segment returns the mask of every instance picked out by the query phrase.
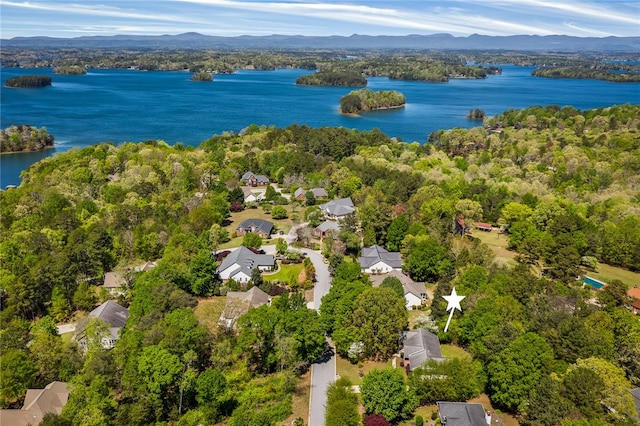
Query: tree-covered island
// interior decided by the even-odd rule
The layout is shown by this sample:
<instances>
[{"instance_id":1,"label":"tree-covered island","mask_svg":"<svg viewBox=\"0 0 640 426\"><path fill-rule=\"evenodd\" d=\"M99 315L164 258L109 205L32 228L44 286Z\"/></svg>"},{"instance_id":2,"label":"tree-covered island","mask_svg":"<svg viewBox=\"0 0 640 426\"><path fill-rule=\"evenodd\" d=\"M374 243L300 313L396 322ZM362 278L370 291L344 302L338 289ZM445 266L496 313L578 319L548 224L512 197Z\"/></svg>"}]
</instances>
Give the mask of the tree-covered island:
<instances>
[{"instance_id":1,"label":"tree-covered island","mask_svg":"<svg viewBox=\"0 0 640 426\"><path fill-rule=\"evenodd\" d=\"M367 85L367 80L360 72L348 70L326 70L324 71L319 71L313 74L301 76L296 80L296 84L301 85L332 86L361 87Z\"/></svg>"},{"instance_id":2,"label":"tree-covered island","mask_svg":"<svg viewBox=\"0 0 640 426\"><path fill-rule=\"evenodd\" d=\"M406 99L404 95L397 91L374 91L370 89L359 89L351 92L340 99L340 109L343 114L357 114L363 112L388 109L399 108L403 107L406 103Z\"/></svg>"},{"instance_id":3,"label":"tree-covered island","mask_svg":"<svg viewBox=\"0 0 640 426\"><path fill-rule=\"evenodd\" d=\"M209 72L201 72L203 71L194 73L190 79L191 81L204 82L208 82L213 81L213 74Z\"/></svg>"},{"instance_id":4,"label":"tree-covered island","mask_svg":"<svg viewBox=\"0 0 640 426\"><path fill-rule=\"evenodd\" d=\"M26 75L24 76L20 76L7 79L5 83L6 87L15 88L40 88L52 85L52 81L51 77L43 75Z\"/></svg>"},{"instance_id":5,"label":"tree-covered island","mask_svg":"<svg viewBox=\"0 0 640 426\"><path fill-rule=\"evenodd\" d=\"M599 80L614 82L620 82L624 83L629 82L640 82L640 72L617 72L605 69L597 69L585 67L543 67L537 69L532 72L532 75L537 77L554 78L582 79Z\"/></svg>"},{"instance_id":6,"label":"tree-covered island","mask_svg":"<svg viewBox=\"0 0 640 426\"><path fill-rule=\"evenodd\" d=\"M85 67L81 65L62 65L54 67L53 74L72 75L85 75L87 72Z\"/></svg>"},{"instance_id":7,"label":"tree-covered island","mask_svg":"<svg viewBox=\"0 0 640 426\"><path fill-rule=\"evenodd\" d=\"M0 153L6 153L32 151L36 151L53 147L54 143L54 136L48 133L45 127L38 129L32 126L26 125L14 125L0 131Z\"/></svg>"}]
</instances>

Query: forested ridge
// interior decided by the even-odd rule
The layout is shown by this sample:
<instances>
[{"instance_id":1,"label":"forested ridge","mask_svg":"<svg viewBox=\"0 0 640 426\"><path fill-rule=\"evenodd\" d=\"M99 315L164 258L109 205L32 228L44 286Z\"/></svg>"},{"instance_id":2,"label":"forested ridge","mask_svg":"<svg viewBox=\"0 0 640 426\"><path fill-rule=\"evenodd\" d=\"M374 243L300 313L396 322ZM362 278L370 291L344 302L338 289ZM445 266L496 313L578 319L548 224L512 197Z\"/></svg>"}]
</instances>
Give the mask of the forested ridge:
<instances>
[{"instance_id":1,"label":"forested ridge","mask_svg":"<svg viewBox=\"0 0 640 426\"><path fill-rule=\"evenodd\" d=\"M290 414L294 388L312 361L324 351L324 332L332 336L339 354L355 362L386 359L397 350L397 334L409 324L403 300L391 282L375 289L354 260L363 247L377 244L402 253L405 272L435 289L431 311L414 324L437 333L441 341L459 345L470 355L403 376L401 370L370 373L363 378L361 401L368 415L381 415L391 423L410 416L416 406L440 400L467 400L485 391L496 408L516 414L522 423L532 425L633 424L633 402L627 390L640 385L640 322L624 305L628 283L613 281L598 293L581 287L575 278L601 262L640 271L640 105L622 105L587 111L553 106L511 110L485 120L482 127L434 132L426 145L402 143L379 132L294 125L284 128L250 126L238 134L215 135L196 148L155 141L91 146L58 154L30 167L18 188L0 192L0 347L3 406L19 406L27 387L42 387L53 380L70 381L75 388L59 420L62 424L146 424L158 422L242 425L282 423ZM214 275L217 259L212 256L237 195L241 175L248 170L266 176L284 188L324 186L333 197L351 197L357 209L334 238L325 238L320 247L335 278L319 314L306 308L302 294L290 287L270 305L251 310L237 322L237 331L212 331L199 324L193 310L200 297L224 293L225 289ZM129 307L130 319L112 351L95 344L85 353L56 334L54 324L92 310L104 298L94 288L106 271L158 259L157 268L129 276L127 293L118 301ZM469 225L480 220L505 227L510 248L517 253L517 265L501 264L478 239L454 235L452 223L461 214ZM454 288L466 297L447 334L442 331L448 315L443 297ZM380 382L396 390L392 406L378 400ZM346 401L357 401L342 381L331 391ZM343 407L348 417L337 417L345 424L360 424L359 411ZM297 208L311 219L316 208L311 203ZM99 324L90 332L100 334Z\"/></svg>"}]
</instances>

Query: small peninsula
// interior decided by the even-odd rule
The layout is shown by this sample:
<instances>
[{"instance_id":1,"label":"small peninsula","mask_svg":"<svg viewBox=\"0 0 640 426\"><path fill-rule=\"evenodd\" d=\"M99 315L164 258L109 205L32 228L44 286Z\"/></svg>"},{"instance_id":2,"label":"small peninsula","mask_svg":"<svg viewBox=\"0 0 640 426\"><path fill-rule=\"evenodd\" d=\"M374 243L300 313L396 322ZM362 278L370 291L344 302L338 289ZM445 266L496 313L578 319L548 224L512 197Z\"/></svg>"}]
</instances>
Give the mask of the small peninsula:
<instances>
[{"instance_id":1,"label":"small peninsula","mask_svg":"<svg viewBox=\"0 0 640 426\"><path fill-rule=\"evenodd\" d=\"M45 127L39 129L29 125L14 125L0 131L0 153L9 153L37 151L53 147L54 145L54 136L48 133Z\"/></svg>"},{"instance_id":2,"label":"small peninsula","mask_svg":"<svg viewBox=\"0 0 640 426\"><path fill-rule=\"evenodd\" d=\"M640 82L640 74L636 73L625 73L608 70L583 67L545 67L536 69L531 74L536 77L555 78L582 79L599 80L613 82Z\"/></svg>"},{"instance_id":3,"label":"small peninsula","mask_svg":"<svg viewBox=\"0 0 640 426\"><path fill-rule=\"evenodd\" d=\"M54 74L69 75L85 75L87 72L84 66L80 65L63 65L61 66L57 66L53 71Z\"/></svg>"},{"instance_id":4,"label":"small peninsula","mask_svg":"<svg viewBox=\"0 0 640 426\"><path fill-rule=\"evenodd\" d=\"M374 91L370 89L359 89L351 92L341 98L340 105L341 112L345 114L357 114L363 112L405 107L406 97L401 93L397 91Z\"/></svg>"},{"instance_id":5,"label":"small peninsula","mask_svg":"<svg viewBox=\"0 0 640 426\"><path fill-rule=\"evenodd\" d=\"M190 79L191 81L204 82L208 82L213 81L213 74L209 72L195 72Z\"/></svg>"},{"instance_id":6,"label":"small peninsula","mask_svg":"<svg viewBox=\"0 0 640 426\"><path fill-rule=\"evenodd\" d=\"M296 80L296 85L336 86L349 87L362 87L367 85L367 80L360 72L354 71L326 70L328 71L319 71L313 74L302 76Z\"/></svg>"},{"instance_id":7,"label":"small peninsula","mask_svg":"<svg viewBox=\"0 0 640 426\"><path fill-rule=\"evenodd\" d=\"M43 75L25 75L11 78L6 81L5 86L12 88L39 88L43 87L50 86L52 82L51 77Z\"/></svg>"}]
</instances>

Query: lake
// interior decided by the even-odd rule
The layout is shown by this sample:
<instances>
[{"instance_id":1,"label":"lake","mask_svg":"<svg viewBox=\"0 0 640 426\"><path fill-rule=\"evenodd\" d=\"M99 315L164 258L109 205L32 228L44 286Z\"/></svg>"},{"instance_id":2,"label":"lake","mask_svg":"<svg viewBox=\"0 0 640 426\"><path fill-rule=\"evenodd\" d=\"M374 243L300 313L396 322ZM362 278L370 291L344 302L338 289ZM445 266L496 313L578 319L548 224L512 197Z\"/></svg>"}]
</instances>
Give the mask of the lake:
<instances>
[{"instance_id":1,"label":"lake","mask_svg":"<svg viewBox=\"0 0 640 426\"><path fill-rule=\"evenodd\" d=\"M368 79L371 90L398 90L406 96L407 102L405 108L369 113L357 117L340 115L339 99L354 88L296 86L295 78L311 72L306 70L242 71L228 75L214 75L214 82L194 82L189 80L191 74L184 72L143 72L132 70L89 70L87 74L78 76L53 75L51 69L1 69L0 128L16 124L29 124L39 128L45 126L56 139L56 147L44 152L0 155L0 187L20 183L19 173L35 162L54 153L107 141L115 143L159 139L171 144L179 142L196 146L213 135L229 131L237 132L251 124L284 127L294 123L315 127L336 126L366 130L377 128L388 135L409 142L425 143L429 134L440 129L459 127L469 128L481 124L465 118L470 109L480 108L491 116L512 108L522 108L535 105L572 105L582 110L619 104L640 102L640 84L619 84L599 81L537 78L529 75L534 68L505 65L502 74L479 80L463 79L442 83L410 82L377 77ZM28 74L44 74L52 76L53 86L41 89L10 89L3 86L7 78Z\"/></svg>"}]
</instances>

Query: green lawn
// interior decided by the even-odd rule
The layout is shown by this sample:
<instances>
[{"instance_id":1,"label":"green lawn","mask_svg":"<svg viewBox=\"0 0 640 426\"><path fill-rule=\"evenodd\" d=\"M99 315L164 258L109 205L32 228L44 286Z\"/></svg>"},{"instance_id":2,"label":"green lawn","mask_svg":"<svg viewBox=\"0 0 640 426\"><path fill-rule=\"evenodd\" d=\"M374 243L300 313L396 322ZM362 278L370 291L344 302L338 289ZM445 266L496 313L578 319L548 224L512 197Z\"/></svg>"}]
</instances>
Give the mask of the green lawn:
<instances>
[{"instance_id":1,"label":"green lawn","mask_svg":"<svg viewBox=\"0 0 640 426\"><path fill-rule=\"evenodd\" d=\"M287 205L285 207L290 216L286 219L275 220L260 207L254 209L250 208L244 210L240 212L231 213L229 220L229 223L225 228L229 234L229 236L233 236L237 228L238 224L245 220L255 218L266 220L270 221L274 223L274 232L271 239L267 240L263 240L263 245L274 244L275 239L279 237L278 233L281 229L286 234L294 225L291 217L293 206ZM218 250L221 250L238 247L241 245L243 237L234 237L229 242L219 245ZM300 216L304 214L304 210L297 207L297 214Z\"/></svg>"},{"instance_id":2,"label":"green lawn","mask_svg":"<svg viewBox=\"0 0 640 426\"><path fill-rule=\"evenodd\" d=\"M640 273L633 272L626 269L621 268L605 264L599 264L596 272L587 272L586 275L597 279L607 283L615 279L622 281L629 289L635 285L640 285Z\"/></svg>"},{"instance_id":3,"label":"green lawn","mask_svg":"<svg viewBox=\"0 0 640 426\"><path fill-rule=\"evenodd\" d=\"M466 351L458 346L449 344L441 344L441 351L443 356L449 358L469 358L470 356Z\"/></svg>"},{"instance_id":4,"label":"green lawn","mask_svg":"<svg viewBox=\"0 0 640 426\"><path fill-rule=\"evenodd\" d=\"M499 233L495 231L489 232L473 231L473 236L479 239L491 249L494 253L498 262L512 265L516 264L515 257L517 253L506 249L508 241L508 235ZM598 272L588 272L587 275L602 281L607 282L617 279L621 281L629 288L640 284L640 273L633 272L626 269L604 264L598 264Z\"/></svg>"},{"instance_id":5,"label":"green lawn","mask_svg":"<svg viewBox=\"0 0 640 426\"><path fill-rule=\"evenodd\" d=\"M303 270L304 266L301 262L300 264L296 264L284 265L280 264L280 269L276 273L272 274L263 274L263 279L266 281L279 281L285 283L289 283L293 280L297 281L301 271Z\"/></svg>"},{"instance_id":6,"label":"green lawn","mask_svg":"<svg viewBox=\"0 0 640 426\"><path fill-rule=\"evenodd\" d=\"M347 359L337 355L336 358L336 368L337 374L341 377L345 377L349 379L353 385L360 385L362 381L362 377L360 377L359 372L360 369L357 364L353 364ZM392 368L391 360L384 362L379 362L371 361L363 362L362 369L364 375L375 369L379 369Z\"/></svg>"}]
</instances>

